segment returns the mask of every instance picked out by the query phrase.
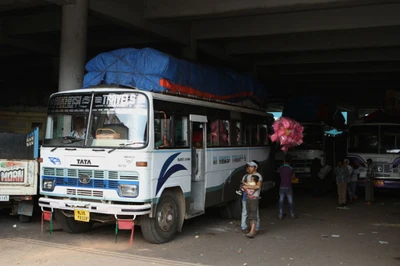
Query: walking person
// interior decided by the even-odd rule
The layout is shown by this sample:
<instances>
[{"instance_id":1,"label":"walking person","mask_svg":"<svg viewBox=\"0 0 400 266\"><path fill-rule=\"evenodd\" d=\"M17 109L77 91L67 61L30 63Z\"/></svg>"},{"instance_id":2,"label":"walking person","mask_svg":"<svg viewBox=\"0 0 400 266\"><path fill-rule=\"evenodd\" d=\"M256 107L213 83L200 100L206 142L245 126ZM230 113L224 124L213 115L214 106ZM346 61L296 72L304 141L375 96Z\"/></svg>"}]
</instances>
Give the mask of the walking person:
<instances>
[{"instance_id":1,"label":"walking person","mask_svg":"<svg viewBox=\"0 0 400 266\"><path fill-rule=\"evenodd\" d=\"M338 161L337 164L335 171L336 180L338 197L338 203L339 207L346 207L346 203L347 185L349 176L347 167L343 164L343 161Z\"/></svg>"},{"instance_id":2,"label":"walking person","mask_svg":"<svg viewBox=\"0 0 400 266\"><path fill-rule=\"evenodd\" d=\"M367 167L365 183L365 203L368 205L372 204L374 201L374 192L375 172L375 167L373 164L372 159L368 158L370 159L367 159Z\"/></svg>"},{"instance_id":3,"label":"walking person","mask_svg":"<svg viewBox=\"0 0 400 266\"><path fill-rule=\"evenodd\" d=\"M262 178L261 174L257 172L258 165L256 162L252 161L246 164L246 174L243 176L242 181L248 183L246 182L250 182L252 175L256 175L260 177L259 178L258 183L260 188L262 183ZM241 228L243 233L247 234L250 230L248 229L247 218L247 210L246 205L247 193L243 190L242 197L242 207L241 224ZM255 231L258 232L260 227L259 209L257 212L257 217L255 227ZM259 191L258 189L258 197L259 195L260 189ZM245 190L243 186L241 187ZM253 188L249 187L247 187L251 189Z\"/></svg>"},{"instance_id":4,"label":"walking person","mask_svg":"<svg viewBox=\"0 0 400 266\"><path fill-rule=\"evenodd\" d=\"M286 154L284 158L284 164L279 168L280 178L281 180L280 185L279 196L280 194L279 205L279 213L278 217L281 221L282 220L284 216L283 208L284 206L284 202L285 198L287 198L289 205L290 210L291 218L295 219L298 217L295 215L293 199L292 180L295 177L294 172L291 166L290 167L291 157L289 154Z\"/></svg>"}]
</instances>

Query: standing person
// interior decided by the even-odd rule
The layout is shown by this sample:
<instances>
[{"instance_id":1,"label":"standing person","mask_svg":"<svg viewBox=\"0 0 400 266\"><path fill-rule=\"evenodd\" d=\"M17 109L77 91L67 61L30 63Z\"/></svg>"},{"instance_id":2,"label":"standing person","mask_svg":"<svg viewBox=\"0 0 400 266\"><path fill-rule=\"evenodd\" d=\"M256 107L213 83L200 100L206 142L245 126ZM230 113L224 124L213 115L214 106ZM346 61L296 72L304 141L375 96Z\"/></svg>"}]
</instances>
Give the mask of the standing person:
<instances>
[{"instance_id":1,"label":"standing person","mask_svg":"<svg viewBox=\"0 0 400 266\"><path fill-rule=\"evenodd\" d=\"M259 180L260 179L258 175L254 174L255 175L251 175L251 179L250 182L243 182L243 188L246 192L247 195L246 198L247 222L249 223L251 228L249 232L245 236L253 239L256 234L256 222L258 221L259 199L260 184L258 184Z\"/></svg>"},{"instance_id":2,"label":"standing person","mask_svg":"<svg viewBox=\"0 0 400 266\"><path fill-rule=\"evenodd\" d=\"M353 171L350 177L350 181L349 185L351 192L353 202L357 201L358 198L356 188L357 190L357 184L360 171L359 165L358 162L354 162L353 165Z\"/></svg>"},{"instance_id":3,"label":"standing person","mask_svg":"<svg viewBox=\"0 0 400 266\"><path fill-rule=\"evenodd\" d=\"M295 215L293 199L292 180L295 177L294 172L291 166L290 167L291 157L289 154L286 154L284 158L284 164L279 168L280 178L281 180L280 185L280 189L279 193L280 197L279 202L279 213L278 217L281 221L282 220L284 216L283 210L285 197L286 197L288 201L291 214L291 218L293 218L294 219L298 217Z\"/></svg>"},{"instance_id":4,"label":"standing person","mask_svg":"<svg viewBox=\"0 0 400 266\"><path fill-rule=\"evenodd\" d=\"M337 163L337 166L335 170L336 181L337 187L338 199L338 203L339 207L346 207L346 197L347 189L348 177L349 177L347 168L340 159Z\"/></svg>"},{"instance_id":5,"label":"standing person","mask_svg":"<svg viewBox=\"0 0 400 266\"><path fill-rule=\"evenodd\" d=\"M251 162L247 162L246 167L246 174L243 176L242 181L244 182L248 182L251 180L251 176L254 175L258 175L259 179L256 185L257 186L261 187L262 181L262 176L257 171L258 165L256 162L252 161ZM250 232L249 231L247 223L247 216L246 201L247 195L245 191L244 191L242 197L242 207L241 226L242 232L246 234ZM255 231L258 232L260 227L259 210L257 212L257 216L255 228ZM261 190L258 190L257 193L259 197L260 191ZM243 185L242 187L244 190L246 189ZM247 188L252 189L252 187L247 187Z\"/></svg>"},{"instance_id":6,"label":"standing person","mask_svg":"<svg viewBox=\"0 0 400 266\"><path fill-rule=\"evenodd\" d=\"M348 176L347 181L348 179L347 188L347 193L349 197L348 198L350 203L353 203L353 200L354 196L352 192L350 184L351 180L351 176L352 176L354 170L352 166L349 164L349 160L347 159L345 159L344 162L344 166L347 168L348 172Z\"/></svg>"},{"instance_id":7,"label":"standing person","mask_svg":"<svg viewBox=\"0 0 400 266\"><path fill-rule=\"evenodd\" d=\"M375 168L373 164L372 159L368 158L370 159L367 159L367 167L365 183L365 201L367 205L370 205L374 200L374 192L375 172Z\"/></svg>"}]
</instances>

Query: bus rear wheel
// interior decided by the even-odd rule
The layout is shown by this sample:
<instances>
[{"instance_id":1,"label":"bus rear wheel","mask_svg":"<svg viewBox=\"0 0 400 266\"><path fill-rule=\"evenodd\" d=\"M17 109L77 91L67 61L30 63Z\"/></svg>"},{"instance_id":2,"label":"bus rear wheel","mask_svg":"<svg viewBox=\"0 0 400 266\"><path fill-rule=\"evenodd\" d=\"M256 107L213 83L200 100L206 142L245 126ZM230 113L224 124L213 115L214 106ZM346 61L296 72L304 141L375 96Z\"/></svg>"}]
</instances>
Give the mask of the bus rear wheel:
<instances>
[{"instance_id":1,"label":"bus rear wheel","mask_svg":"<svg viewBox=\"0 0 400 266\"><path fill-rule=\"evenodd\" d=\"M154 218L150 218L149 216L142 216L140 221L141 229L143 235L146 240L151 243L158 244L164 243L168 242L173 239L177 231L179 218L179 209L176 198L172 192L166 191L162 196L156 208L156 214Z\"/></svg>"},{"instance_id":2,"label":"bus rear wheel","mask_svg":"<svg viewBox=\"0 0 400 266\"><path fill-rule=\"evenodd\" d=\"M73 211L71 215L67 215L69 214L63 212L65 211L57 210L55 212L55 218L59 223L64 231L65 231L72 234L85 232L89 230L93 225L93 223L91 222L82 222L74 220L73 213Z\"/></svg>"}]
</instances>

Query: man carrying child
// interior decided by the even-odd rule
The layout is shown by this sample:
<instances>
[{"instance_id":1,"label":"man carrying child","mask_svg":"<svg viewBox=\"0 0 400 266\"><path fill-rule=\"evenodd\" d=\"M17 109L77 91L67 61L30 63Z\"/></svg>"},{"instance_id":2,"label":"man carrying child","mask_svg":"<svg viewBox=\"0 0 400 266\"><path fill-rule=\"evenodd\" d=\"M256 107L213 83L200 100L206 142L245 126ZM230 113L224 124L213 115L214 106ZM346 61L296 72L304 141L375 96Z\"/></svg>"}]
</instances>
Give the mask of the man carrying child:
<instances>
[{"instance_id":1,"label":"man carrying child","mask_svg":"<svg viewBox=\"0 0 400 266\"><path fill-rule=\"evenodd\" d=\"M256 226L259 219L259 209L258 211L259 206L260 190L262 182L262 178L260 174L256 172L258 165L254 162L248 162L246 166L247 166L247 172L248 174L244 176L242 181L243 185L242 187L245 192L247 192L243 194L246 195L246 201L245 208L243 208L247 215L242 214L242 218L247 217L245 224L249 223L250 227L250 231L246 235L247 237L252 238L257 234L256 230ZM242 224L244 221L242 220ZM242 229L244 229L242 225Z\"/></svg>"},{"instance_id":2,"label":"man carrying child","mask_svg":"<svg viewBox=\"0 0 400 266\"><path fill-rule=\"evenodd\" d=\"M250 181L248 182L243 182L243 188L246 192L247 196L246 201L247 216L247 220L250 225L250 232L246 234L247 237L252 238L256 235L256 225L258 217L259 199L259 186L257 185L260 179L258 175L252 175Z\"/></svg>"}]
</instances>

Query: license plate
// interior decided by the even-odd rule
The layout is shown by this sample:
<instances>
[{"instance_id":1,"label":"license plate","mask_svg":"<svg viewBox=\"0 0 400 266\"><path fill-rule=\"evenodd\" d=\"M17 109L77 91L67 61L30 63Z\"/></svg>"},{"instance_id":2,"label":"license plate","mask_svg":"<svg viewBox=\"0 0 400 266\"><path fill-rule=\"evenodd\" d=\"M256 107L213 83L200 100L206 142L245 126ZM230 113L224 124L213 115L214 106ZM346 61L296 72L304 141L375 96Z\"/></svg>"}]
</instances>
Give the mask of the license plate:
<instances>
[{"instance_id":1,"label":"license plate","mask_svg":"<svg viewBox=\"0 0 400 266\"><path fill-rule=\"evenodd\" d=\"M292 179L291 182L292 183L299 183L299 179L296 177Z\"/></svg>"},{"instance_id":2,"label":"license plate","mask_svg":"<svg viewBox=\"0 0 400 266\"><path fill-rule=\"evenodd\" d=\"M379 181L375 181L375 186L384 186L384 181L382 180L377 180Z\"/></svg>"},{"instance_id":3,"label":"license plate","mask_svg":"<svg viewBox=\"0 0 400 266\"><path fill-rule=\"evenodd\" d=\"M85 222L89 222L90 220L90 215L89 211L85 210L74 210L74 219L77 221Z\"/></svg>"},{"instance_id":4,"label":"license plate","mask_svg":"<svg viewBox=\"0 0 400 266\"><path fill-rule=\"evenodd\" d=\"M0 201L9 201L9 195L0 195Z\"/></svg>"}]
</instances>

